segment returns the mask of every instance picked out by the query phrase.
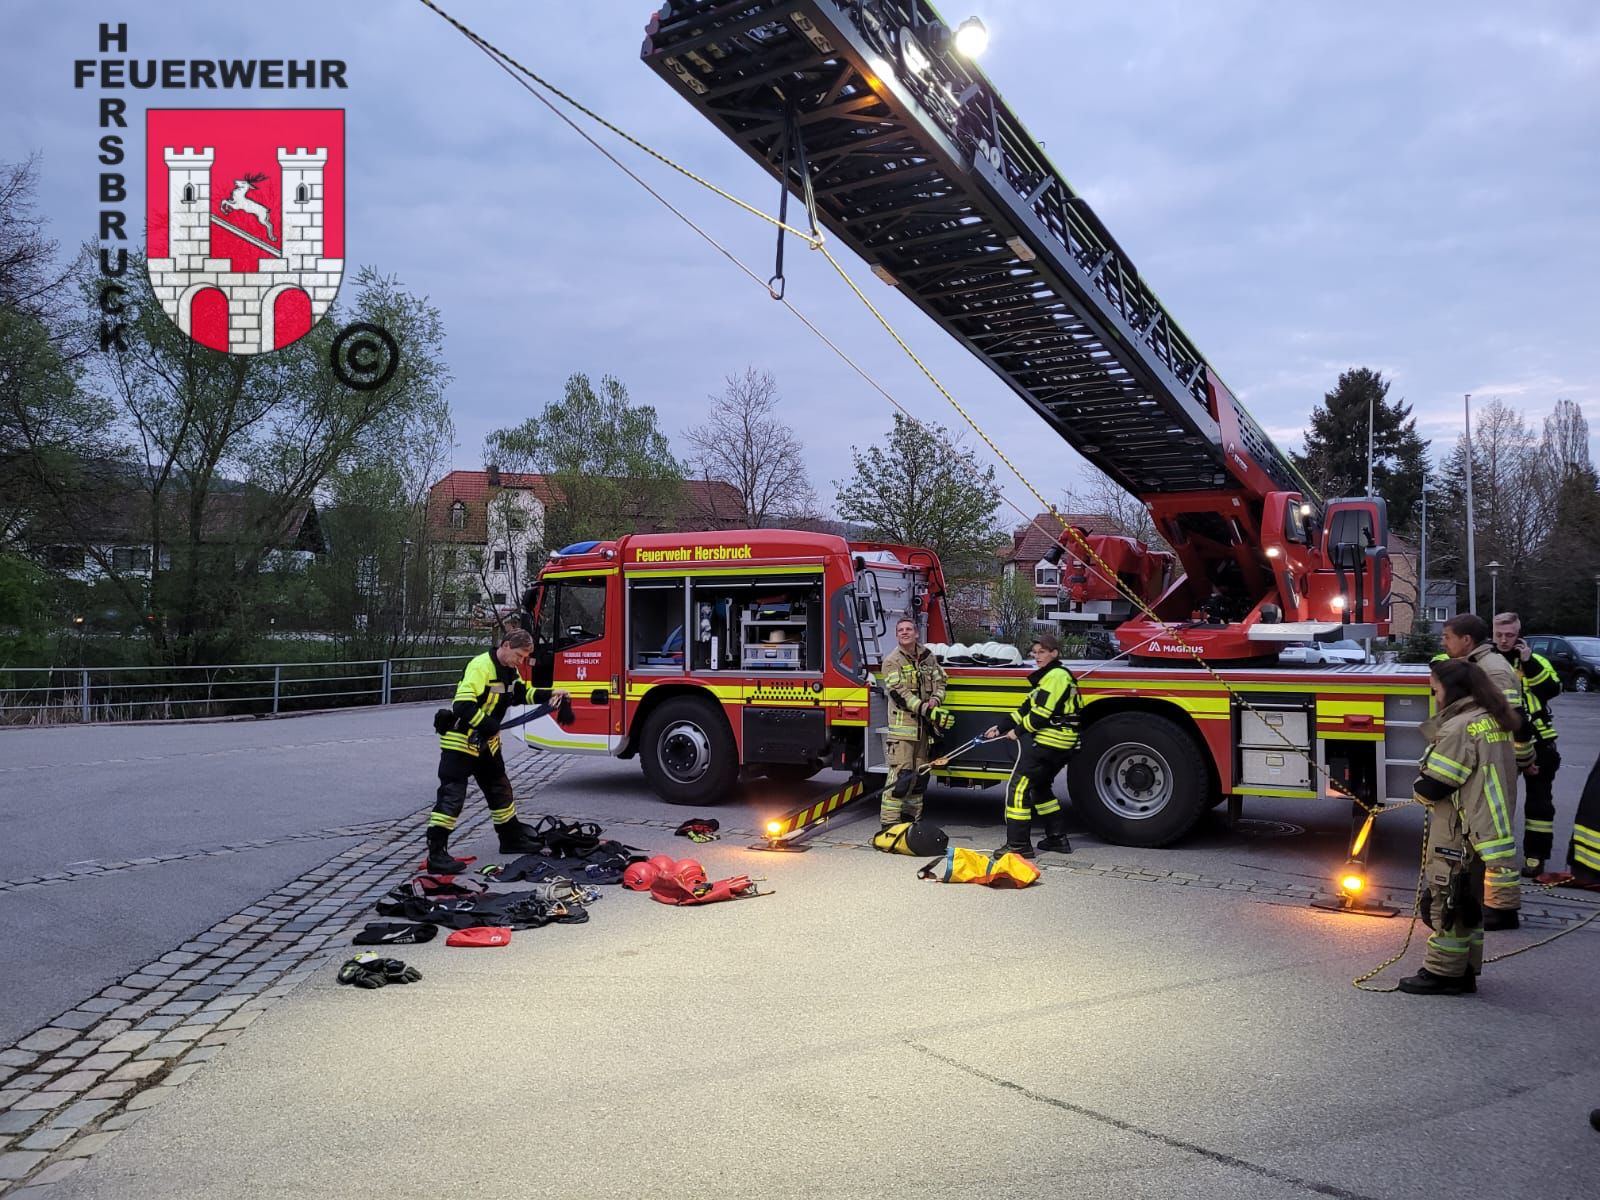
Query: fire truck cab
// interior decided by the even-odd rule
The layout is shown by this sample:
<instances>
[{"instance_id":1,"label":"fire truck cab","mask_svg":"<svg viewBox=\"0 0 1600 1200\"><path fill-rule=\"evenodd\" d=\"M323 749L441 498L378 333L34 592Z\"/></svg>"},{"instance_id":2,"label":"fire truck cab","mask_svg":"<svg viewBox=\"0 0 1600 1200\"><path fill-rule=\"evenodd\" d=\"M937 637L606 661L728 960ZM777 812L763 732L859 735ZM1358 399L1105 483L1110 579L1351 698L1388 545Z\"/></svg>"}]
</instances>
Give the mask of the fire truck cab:
<instances>
[{"instance_id":1,"label":"fire truck cab","mask_svg":"<svg viewBox=\"0 0 1600 1200\"><path fill-rule=\"evenodd\" d=\"M555 553L538 576L534 683L570 691L575 721L565 728L546 716L523 727L528 743L553 750L640 759L651 788L671 803L699 803L725 794L745 768L786 780L801 780L828 766L860 771L865 764L871 675L894 644L894 624L901 614L912 613L925 640L948 639L943 577L936 556L918 547L852 542L836 536L784 530L736 530L711 533L645 534L571 545Z\"/></svg>"}]
</instances>

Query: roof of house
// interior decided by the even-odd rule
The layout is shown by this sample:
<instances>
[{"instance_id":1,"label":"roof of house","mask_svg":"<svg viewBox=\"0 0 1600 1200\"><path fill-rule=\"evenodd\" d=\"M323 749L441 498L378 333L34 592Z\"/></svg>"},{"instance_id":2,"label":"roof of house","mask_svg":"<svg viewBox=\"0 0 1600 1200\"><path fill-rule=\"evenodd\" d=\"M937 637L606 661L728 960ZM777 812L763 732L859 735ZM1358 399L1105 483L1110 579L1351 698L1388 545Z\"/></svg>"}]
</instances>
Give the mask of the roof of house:
<instances>
[{"instance_id":1,"label":"roof of house","mask_svg":"<svg viewBox=\"0 0 1600 1200\"><path fill-rule=\"evenodd\" d=\"M1121 530L1112 518L1105 514L1061 513L1057 515L1042 512L1028 524L1019 526L1013 531L1011 544L998 552L1003 562L1022 564L1038 563L1052 546L1056 545L1058 536L1065 526L1077 527L1089 534L1122 534Z\"/></svg>"},{"instance_id":2,"label":"roof of house","mask_svg":"<svg viewBox=\"0 0 1600 1200\"><path fill-rule=\"evenodd\" d=\"M151 501L143 480L123 463L83 463L85 485L80 496L73 499L71 513L35 513L29 523L27 540L40 545L58 541L113 545L141 545L150 541ZM256 485L215 478L207 491L201 510L201 539L208 544L225 544L254 525L261 510L271 502L270 494ZM324 553L327 548L314 503L302 502L291 507L279 521L280 547ZM184 540L188 521L188 494L178 483L168 481L163 506L166 542Z\"/></svg>"},{"instance_id":3,"label":"roof of house","mask_svg":"<svg viewBox=\"0 0 1600 1200\"><path fill-rule=\"evenodd\" d=\"M562 502L561 488L554 480L542 474L495 471L499 483L491 484L489 471L453 470L431 487L428 498L428 524L442 540L482 545L488 541L487 508L492 492L514 490L530 492L543 508ZM740 528L745 524L742 500L737 488L723 481L683 480L679 510L672 514L646 513L640 505L632 505L626 514L639 524L635 532L665 531L696 528L714 530ZM466 506L461 529L451 528L450 509L458 502Z\"/></svg>"}]
</instances>

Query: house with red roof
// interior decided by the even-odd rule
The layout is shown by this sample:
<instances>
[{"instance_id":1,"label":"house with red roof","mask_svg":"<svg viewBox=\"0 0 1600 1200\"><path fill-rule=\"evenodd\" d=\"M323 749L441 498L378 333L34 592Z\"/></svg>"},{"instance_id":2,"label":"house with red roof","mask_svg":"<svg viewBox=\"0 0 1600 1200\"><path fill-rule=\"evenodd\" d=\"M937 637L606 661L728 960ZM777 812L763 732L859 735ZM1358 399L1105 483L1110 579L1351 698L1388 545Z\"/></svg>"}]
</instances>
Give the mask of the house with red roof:
<instances>
[{"instance_id":1,"label":"house with red roof","mask_svg":"<svg viewBox=\"0 0 1600 1200\"><path fill-rule=\"evenodd\" d=\"M554 478L539 474L501 471L492 465L483 470L453 470L431 486L427 500L428 529L437 568L445 579L441 608L446 615L471 612L477 606L514 606L536 577L548 551L544 537L547 511L566 500ZM742 499L736 487L720 481L684 480L671 512L646 511L646 505L637 502L624 513L634 532L735 529L747 524Z\"/></svg>"}]
</instances>

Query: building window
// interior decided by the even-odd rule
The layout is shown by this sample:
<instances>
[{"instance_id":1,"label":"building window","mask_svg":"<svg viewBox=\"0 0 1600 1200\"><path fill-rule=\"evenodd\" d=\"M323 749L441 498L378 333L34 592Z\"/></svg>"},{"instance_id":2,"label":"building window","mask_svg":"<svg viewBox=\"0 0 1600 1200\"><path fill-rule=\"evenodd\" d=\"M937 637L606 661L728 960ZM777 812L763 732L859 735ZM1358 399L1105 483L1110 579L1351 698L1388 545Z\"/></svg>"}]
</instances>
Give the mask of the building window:
<instances>
[{"instance_id":1,"label":"building window","mask_svg":"<svg viewBox=\"0 0 1600 1200\"><path fill-rule=\"evenodd\" d=\"M46 565L52 570L73 571L84 569L84 551L79 547L61 545L45 546L44 556Z\"/></svg>"},{"instance_id":2,"label":"building window","mask_svg":"<svg viewBox=\"0 0 1600 1200\"><path fill-rule=\"evenodd\" d=\"M515 532L521 532L525 530L527 526L527 522L525 514L518 512L512 512L507 514L506 523L508 531Z\"/></svg>"},{"instance_id":3,"label":"building window","mask_svg":"<svg viewBox=\"0 0 1600 1200\"><path fill-rule=\"evenodd\" d=\"M466 504L458 500L451 504L449 512L449 522L452 529L463 529L465 524Z\"/></svg>"},{"instance_id":4,"label":"building window","mask_svg":"<svg viewBox=\"0 0 1600 1200\"><path fill-rule=\"evenodd\" d=\"M480 573L483 571L485 561L483 552L480 550L474 550L469 552L468 559L471 570Z\"/></svg>"},{"instance_id":5,"label":"building window","mask_svg":"<svg viewBox=\"0 0 1600 1200\"><path fill-rule=\"evenodd\" d=\"M296 186L295 193L295 201L302 204L309 202L310 198L310 188L306 183L301 183Z\"/></svg>"},{"instance_id":6,"label":"building window","mask_svg":"<svg viewBox=\"0 0 1600 1200\"><path fill-rule=\"evenodd\" d=\"M503 550L497 550L493 552L493 571L502 572L506 570L507 562L507 552Z\"/></svg>"},{"instance_id":7,"label":"building window","mask_svg":"<svg viewBox=\"0 0 1600 1200\"><path fill-rule=\"evenodd\" d=\"M149 572L151 565L151 550L147 547L114 547L112 553L112 566L114 570L128 572Z\"/></svg>"},{"instance_id":8,"label":"building window","mask_svg":"<svg viewBox=\"0 0 1600 1200\"><path fill-rule=\"evenodd\" d=\"M494 592L491 597L491 601L494 605L498 606L506 604L506 593L502 592Z\"/></svg>"},{"instance_id":9,"label":"building window","mask_svg":"<svg viewBox=\"0 0 1600 1200\"><path fill-rule=\"evenodd\" d=\"M196 190L193 184L185 183L182 189L182 202L187 203L193 203L196 199Z\"/></svg>"},{"instance_id":10,"label":"building window","mask_svg":"<svg viewBox=\"0 0 1600 1200\"><path fill-rule=\"evenodd\" d=\"M539 569L539 565L537 551L530 549L525 552L525 575L531 580L537 576Z\"/></svg>"},{"instance_id":11,"label":"building window","mask_svg":"<svg viewBox=\"0 0 1600 1200\"><path fill-rule=\"evenodd\" d=\"M1057 567L1041 562L1035 566L1035 582L1038 587L1054 587L1059 585L1059 571Z\"/></svg>"},{"instance_id":12,"label":"building window","mask_svg":"<svg viewBox=\"0 0 1600 1200\"><path fill-rule=\"evenodd\" d=\"M457 603L457 598L454 592L446 591L441 594L440 603L440 608L442 613L452 614L456 611Z\"/></svg>"}]
</instances>

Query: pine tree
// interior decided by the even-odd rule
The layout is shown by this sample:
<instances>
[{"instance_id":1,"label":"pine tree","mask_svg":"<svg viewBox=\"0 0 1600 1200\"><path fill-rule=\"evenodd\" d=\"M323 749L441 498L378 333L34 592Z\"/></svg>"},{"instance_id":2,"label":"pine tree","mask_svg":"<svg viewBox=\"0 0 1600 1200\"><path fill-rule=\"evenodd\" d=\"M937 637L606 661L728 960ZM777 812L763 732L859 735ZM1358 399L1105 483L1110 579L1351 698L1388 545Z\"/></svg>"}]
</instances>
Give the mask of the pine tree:
<instances>
[{"instance_id":1,"label":"pine tree","mask_svg":"<svg viewBox=\"0 0 1600 1200\"><path fill-rule=\"evenodd\" d=\"M1400 400L1389 401L1390 383L1377 371L1363 367L1343 371L1334 390L1326 393L1321 404L1313 411L1303 454L1295 456L1297 466L1324 497L1353 496L1366 493L1369 404L1372 416L1373 490L1387 501L1391 528L1409 529L1417 512L1424 475L1427 442L1418 435L1411 407Z\"/></svg>"}]
</instances>

